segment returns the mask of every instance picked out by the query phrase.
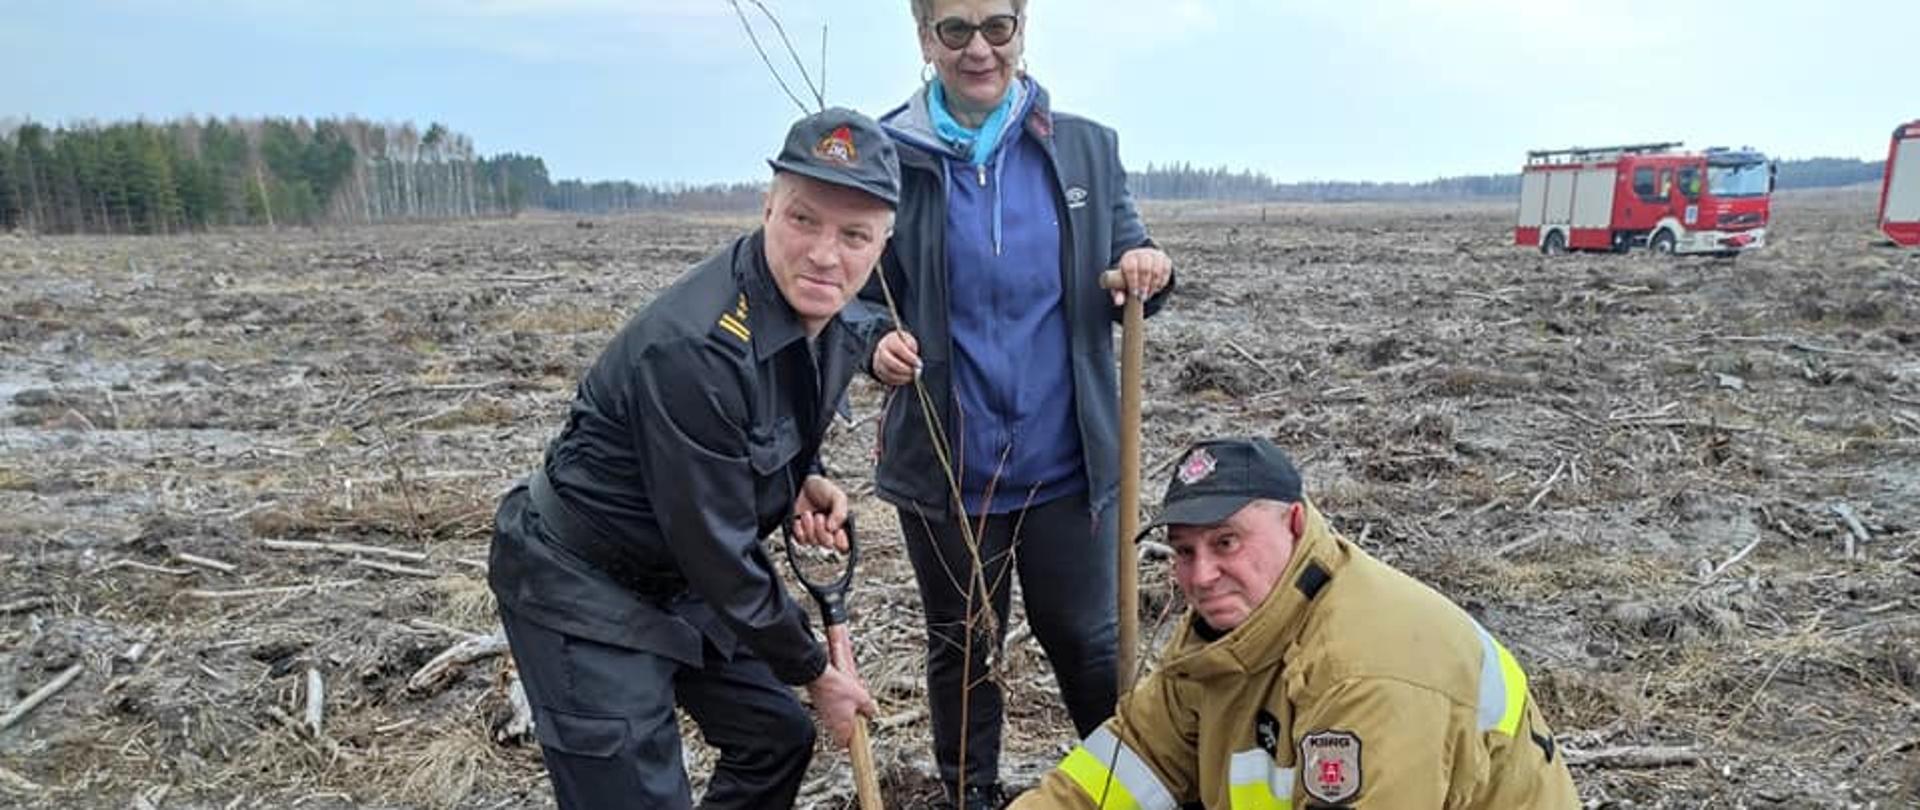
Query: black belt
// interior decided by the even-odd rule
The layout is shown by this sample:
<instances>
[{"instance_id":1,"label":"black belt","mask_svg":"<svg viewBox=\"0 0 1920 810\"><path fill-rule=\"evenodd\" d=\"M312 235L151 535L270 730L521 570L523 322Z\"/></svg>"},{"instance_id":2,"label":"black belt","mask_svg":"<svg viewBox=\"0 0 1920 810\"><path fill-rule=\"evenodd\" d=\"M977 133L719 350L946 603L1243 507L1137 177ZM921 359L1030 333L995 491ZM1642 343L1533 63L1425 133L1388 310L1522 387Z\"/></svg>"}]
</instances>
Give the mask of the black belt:
<instances>
[{"instance_id":1,"label":"black belt","mask_svg":"<svg viewBox=\"0 0 1920 810\"><path fill-rule=\"evenodd\" d=\"M686 580L677 574L650 570L634 559L630 551L613 542L597 527L581 516L555 492L543 468L528 477L528 491L533 505L548 530L549 539L562 548L641 595L658 598L674 596L686 589Z\"/></svg>"}]
</instances>

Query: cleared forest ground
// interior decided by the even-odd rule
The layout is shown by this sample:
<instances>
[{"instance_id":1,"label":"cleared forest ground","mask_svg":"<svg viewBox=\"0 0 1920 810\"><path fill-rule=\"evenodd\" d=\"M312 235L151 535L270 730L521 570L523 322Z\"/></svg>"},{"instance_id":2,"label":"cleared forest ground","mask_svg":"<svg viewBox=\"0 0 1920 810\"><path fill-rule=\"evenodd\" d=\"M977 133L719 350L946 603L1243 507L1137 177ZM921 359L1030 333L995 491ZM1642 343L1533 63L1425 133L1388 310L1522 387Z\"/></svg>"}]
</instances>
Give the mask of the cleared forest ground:
<instances>
[{"instance_id":1,"label":"cleared forest ground","mask_svg":"<svg viewBox=\"0 0 1920 810\"><path fill-rule=\"evenodd\" d=\"M1149 222L1180 268L1180 290L1148 332L1147 501L1156 501L1167 467L1187 441L1222 434L1263 434L1294 451L1322 508L1346 534L1472 609L1526 664L1592 807L1914 807L1920 797L1920 256L1873 245L1868 191L1782 194L1770 248L1735 261L1582 255L1553 261L1509 244L1508 205L1150 207ZM620 322L749 220L665 216L576 223L572 219L154 238L0 238L0 707L74 672L68 685L0 735L0 805L26 807L550 807L536 748L493 741L506 709L498 657L482 658L433 683L407 683L436 654L494 626L483 569L493 498L540 458L581 370ZM854 416L829 442L829 468L859 495L868 550L853 601L858 655L883 707L875 743L896 807L920 807L931 794L916 597L891 511L872 497L867 476L878 390L859 384ZM1051 766L1072 735L1036 645L1024 640L1002 663L1011 705L1005 776L1019 786ZM845 756L822 751L802 806L850 806ZM1143 566L1148 637L1176 602L1162 561ZM319 735L303 729L310 671L328 696Z\"/></svg>"}]
</instances>

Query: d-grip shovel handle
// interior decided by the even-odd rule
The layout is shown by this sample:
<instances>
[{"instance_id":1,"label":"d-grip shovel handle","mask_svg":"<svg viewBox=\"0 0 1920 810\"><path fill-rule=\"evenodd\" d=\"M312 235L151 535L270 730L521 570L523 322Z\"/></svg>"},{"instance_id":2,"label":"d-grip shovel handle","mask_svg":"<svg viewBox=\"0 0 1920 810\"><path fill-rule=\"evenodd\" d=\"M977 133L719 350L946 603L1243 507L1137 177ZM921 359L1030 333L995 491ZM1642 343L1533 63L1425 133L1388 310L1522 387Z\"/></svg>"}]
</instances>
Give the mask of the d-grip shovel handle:
<instances>
[{"instance_id":1,"label":"d-grip shovel handle","mask_svg":"<svg viewBox=\"0 0 1920 810\"><path fill-rule=\"evenodd\" d=\"M850 587L859 557L859 546L855 534L853 514L849 513L842 525L848 540L845 566L840 576L831 582L821 583L809 578L800 564L791 522L783 523L784 540L788 562L796 577L819 606L824 624L828 627L845 624L848 620L845 596Z\"/></svg>"},{"instance_id":2,"label":"d-grip shovel handle","mask_svg":"<svg viewBox=\"0 0 1920 810\"><path fill-rule=\"evenodd\" d=\"M845 567L838 578L828 583L818 583L809 578L798 562L796 544L790 521L783 524L784 541L789 564L796 577L817 603L830 638L848 633L844 626L848 621L845 596L850 587L859 556L859 548L855 533L853 517L850 513L843 524L848 541ZM880 793L877 765L872 752L869 726L866 717L856 714L849 748L855 779L856 796L860 810L884 810L884 803ZM833 661L834 666L843 668L850 673L854 672L854 663L850 661ZM850 658L851 645L849 641L845 647Z\"/></svg>"}]
</instances>

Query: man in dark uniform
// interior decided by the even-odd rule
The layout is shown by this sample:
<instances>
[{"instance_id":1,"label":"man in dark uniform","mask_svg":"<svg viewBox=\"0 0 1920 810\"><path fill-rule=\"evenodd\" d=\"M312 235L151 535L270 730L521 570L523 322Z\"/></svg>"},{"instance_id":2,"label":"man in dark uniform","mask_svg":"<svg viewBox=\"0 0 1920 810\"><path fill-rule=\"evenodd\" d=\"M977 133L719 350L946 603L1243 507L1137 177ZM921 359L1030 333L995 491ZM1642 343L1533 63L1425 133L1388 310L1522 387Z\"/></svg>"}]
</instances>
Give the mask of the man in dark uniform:
<instances>
[{"instance_id":1,"label":"man in dark uniform","mask_svg":"<svg viewBox=\"0 0 1920 810\"><path fill-rule=\"evenodd\" d=\"M808 627L807 614L782 588L760 539L791 518L801 541L844 548L848 497L818 471L818 446L860 358L866 325L843 321L840 310L866 282L891 232L900 179L894 147L873 121L849 109L831 109L796 122L774 167L762 225L694 268L623 327L580 381L566 424L549 446L542 467L504 498L497 513L488 577L534 714L536 732L561 809L690 808L675 706L685 709L721 754L700 806L708 808L791 807L815 744L814 726L790 687L802 685L835 740L845 742L857 712L872 716L876 706L857 676L832 665ZM850 641L836 633L833 661L852 662Z\"/></svg>"}]
</instances>

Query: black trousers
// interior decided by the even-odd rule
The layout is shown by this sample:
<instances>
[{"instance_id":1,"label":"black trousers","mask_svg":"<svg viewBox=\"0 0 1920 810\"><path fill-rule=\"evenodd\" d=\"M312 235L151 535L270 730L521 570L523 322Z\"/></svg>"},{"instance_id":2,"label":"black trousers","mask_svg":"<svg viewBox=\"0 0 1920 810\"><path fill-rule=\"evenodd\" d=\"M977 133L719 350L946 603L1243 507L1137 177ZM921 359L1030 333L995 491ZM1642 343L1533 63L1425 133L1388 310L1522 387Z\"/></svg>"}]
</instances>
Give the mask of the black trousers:
<instances>
[{"instance_id":1,"label":"black trousers","mask_svg":"<svg viewBox=\"0 0 1920 810\"><path fill-rule=\"evenodd\" d=\"M1079 735L1085 738L1113 713L1116 699L1116 578L1113 509L1095 519L1084 493L1002 514L973 519L984 577L973 576L973 557L957 522L936 523L911 509L900 510L900 518L925 613L929 696L935 758L941 778L951 794L960 782L962 727L965 731L965 783L970 789L997 783L1004 701L993 669L1000 660L1012 588L1010 570L1019 577L1027 620L1054 670L1064 702ZM993 621L967 621L983 600L992 608ZM967 684L966 711L962 713L963 686Z\"/></svg>"},{"instance_id":2,"label":"black trousers","mask_svg":"<svg viewBox=\"0 0 1920 810\"><path fill-rule=\"evenodd\" d=\"M697 669L650 653L593 642L525 621L503 608L501 616L533 714L546 765L560 810L684 810L692 805L674 706L683 707L699 726L704 739L722 753L701 802L701 808L786 808L792 806L812 755L816 734L812 718L786 685L779 682L764 663L744 651L728 662L708 647L705 666Z\"/></svg>"}]
</instances>

